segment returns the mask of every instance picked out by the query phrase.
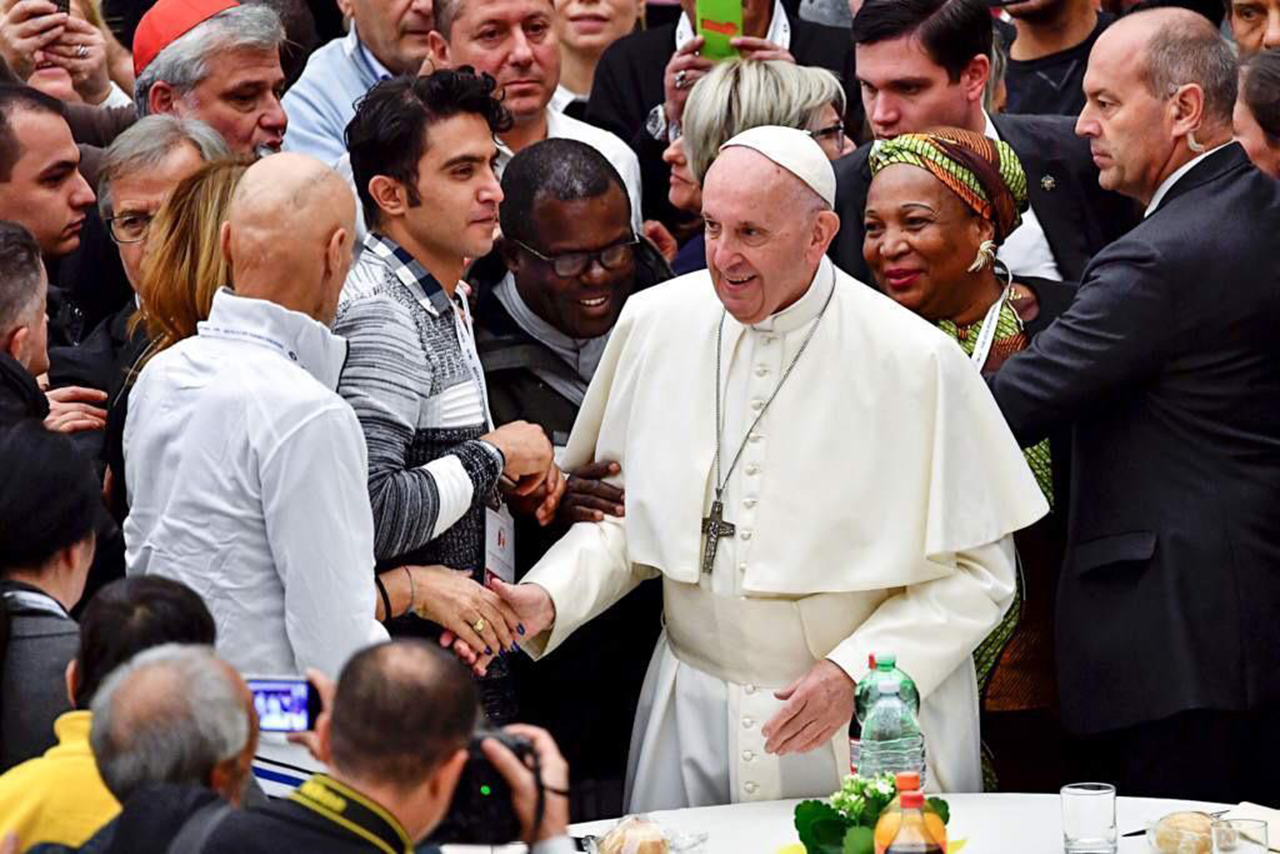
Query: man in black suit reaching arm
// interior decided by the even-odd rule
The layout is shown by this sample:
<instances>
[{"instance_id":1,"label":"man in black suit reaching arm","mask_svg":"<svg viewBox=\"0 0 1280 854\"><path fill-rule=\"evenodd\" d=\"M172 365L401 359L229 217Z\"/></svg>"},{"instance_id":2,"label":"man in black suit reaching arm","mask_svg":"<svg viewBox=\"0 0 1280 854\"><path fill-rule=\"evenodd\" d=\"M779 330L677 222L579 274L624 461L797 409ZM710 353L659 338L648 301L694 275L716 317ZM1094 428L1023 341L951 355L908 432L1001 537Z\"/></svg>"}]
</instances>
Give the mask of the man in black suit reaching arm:
<instances>
[{"instance_id":1,"label":"man in black suit reaching arm","mask_svg":"<svg viewBox=\"0 0 1280 854\"><path fill-rule=\"evenodd\" d=\"M1280 270L1274 262L1274 239L1280 231L1280 185L1258 171L1232 138L1231 117L1237 78L1232 50L1211 25L1193 12L1169 8L1138 13L1113 24L1095 44L1084 81L1087 102L1076 129L1088 139L1103 187L1125 194L1145 207L1144 220L1092 259L1071 307L989 381L997 400L1019 442L1028 446L1059 426L1074 424L1067 555L1058 588L1056 637L1060 695L1065 726L1086 739L1080 752L1091 764L1091 772L1118 783L1126 794L1280 805L1280 679L1280 337Z\"/></svg>"}]
</instances>

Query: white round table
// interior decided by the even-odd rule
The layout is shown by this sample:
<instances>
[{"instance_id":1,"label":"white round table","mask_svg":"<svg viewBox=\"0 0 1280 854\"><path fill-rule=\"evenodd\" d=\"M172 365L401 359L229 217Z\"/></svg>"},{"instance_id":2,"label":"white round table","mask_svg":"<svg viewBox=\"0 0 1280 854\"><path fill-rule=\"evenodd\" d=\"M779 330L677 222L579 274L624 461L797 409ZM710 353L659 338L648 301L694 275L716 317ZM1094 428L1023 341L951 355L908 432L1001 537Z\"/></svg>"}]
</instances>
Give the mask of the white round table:
<instances>
[{"instance_id":1,"label":"white round table","mask_svg":"<svg viewBox=\"0 0 1280 854\"><path fill-rule=\"evenodd\" d=\"M1062 828L1059 796L1036 794L945 794L951 812L947 838L968 840L963 854L1055 854L1062 851ZM653 817L663 825L678 831L709 833L703 854L774 854L782 847L799 841L793 826L794 800L699 808L653 813ZM1155 820L1168 813L1180 810L1200 810L1210 812L1228 809L1231 805L1142 798L1117 797L1117 834L1144 829L1148 820ZM605 833L616 821L604 821L572 826L571 833L576 836ZM1145 837L1120 838L1120 854L1147 854Z\"/></svg>"}]
</instances>

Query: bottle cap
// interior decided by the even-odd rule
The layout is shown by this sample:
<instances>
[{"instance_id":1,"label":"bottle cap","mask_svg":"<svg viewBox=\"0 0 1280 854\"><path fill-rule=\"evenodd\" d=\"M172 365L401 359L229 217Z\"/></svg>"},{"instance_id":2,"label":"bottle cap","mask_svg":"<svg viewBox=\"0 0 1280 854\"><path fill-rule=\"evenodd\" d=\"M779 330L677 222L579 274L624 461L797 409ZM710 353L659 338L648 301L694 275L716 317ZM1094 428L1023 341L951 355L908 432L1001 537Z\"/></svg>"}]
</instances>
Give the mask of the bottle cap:
<instances>
[{"instance_id":1,"label":"bottle cap","mask_svg":"<svg viewBox=\"0 0 1280 854\"><path fill-rule=\"evenodd\" d=\"M901 796L901 806L905 809L921 809L924 804L924 797L922 792L918 790L903 792Z\"/></svg>"},{"instance_id":2,"label":"bottle cap","mask_svg":"<svg viewBox=\"0 0 1280 854\"><path fill-rule=\"evenodd\" d=\"M874 657L878 667L886 669L895 667L896 663L896 654L889 652L876 652Z\"/></svg>"},{"instance_id":3,"label":"bottle cap","mask_svg":"<svg viewBox=\"0 0 1280 854\"><path fill-rule=\"evenodd\" d=\"M895 775L896 788L899 793L920 789L920 774L917 772L900 772Z\"/></svg>"},{"instance_id":4,"label":"bottle cap","mask_svg":"<svg viewBox=\"0 0 1280 854\"><path fill-rule=\"evenodd\" d=\"M874 670L877 668L876 657L874 653L870 653L868 656L868 665L869 669Z\"/></svg>"}]
</instances>

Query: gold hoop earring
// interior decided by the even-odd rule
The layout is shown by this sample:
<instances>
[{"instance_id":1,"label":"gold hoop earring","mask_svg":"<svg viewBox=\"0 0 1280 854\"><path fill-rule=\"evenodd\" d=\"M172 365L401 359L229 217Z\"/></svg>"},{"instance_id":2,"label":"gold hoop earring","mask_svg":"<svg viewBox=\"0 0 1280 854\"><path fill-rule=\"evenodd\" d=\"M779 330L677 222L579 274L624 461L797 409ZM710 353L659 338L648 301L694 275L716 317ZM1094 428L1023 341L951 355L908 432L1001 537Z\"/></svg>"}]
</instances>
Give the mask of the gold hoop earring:
<instances>
[{"instance_id":1,"label":"gold hoop earring","mask_svg":"<svg viewBox=\"0 0 1280 854\"><path fill-rule=\"evenodd\" d=\"M994 242L988 239L981 243L974 261L968 268L968 272L977 273L995 261L996 255L996 246Z\"/></svg>"}]
</instances>

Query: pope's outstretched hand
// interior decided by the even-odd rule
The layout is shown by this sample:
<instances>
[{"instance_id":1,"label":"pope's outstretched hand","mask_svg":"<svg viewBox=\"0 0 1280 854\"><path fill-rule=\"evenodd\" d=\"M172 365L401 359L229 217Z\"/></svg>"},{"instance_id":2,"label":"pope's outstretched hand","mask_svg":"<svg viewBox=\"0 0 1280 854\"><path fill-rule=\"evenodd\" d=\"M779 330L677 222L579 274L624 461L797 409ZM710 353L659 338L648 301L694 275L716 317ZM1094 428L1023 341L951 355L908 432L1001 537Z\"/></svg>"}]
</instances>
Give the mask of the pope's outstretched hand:
<instances>
[{"instance_id":1,"label":"pope's outstretched hand","mask_svg":"<svg viewBox=\"0 0 1280 854\"><path fill-rule=\"evenodd\" d=\"M843 727L848 725L854 710L854 682L841 668L829 660L823 659L815 664L806 674L785 689L774 694L777 699L786 701L786 705L766 723L762 730L766 740L765 749L767 753L780 755L806 753L825 744Z\"/></svg>"}]
</instances>

